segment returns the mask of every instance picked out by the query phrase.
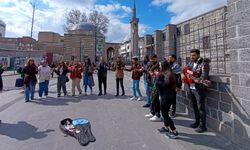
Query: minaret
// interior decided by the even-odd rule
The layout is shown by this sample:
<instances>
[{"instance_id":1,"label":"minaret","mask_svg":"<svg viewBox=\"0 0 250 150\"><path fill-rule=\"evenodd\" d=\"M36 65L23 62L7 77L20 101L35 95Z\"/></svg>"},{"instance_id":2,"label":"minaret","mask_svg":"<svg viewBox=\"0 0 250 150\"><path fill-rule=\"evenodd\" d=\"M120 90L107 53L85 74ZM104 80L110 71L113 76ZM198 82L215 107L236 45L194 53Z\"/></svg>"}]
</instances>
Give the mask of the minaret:
<instances>
[{"instance_id":1,"label":"minaret","mask_svg":"<svg viewBox=\"0 0 250 150\"><path fill-rule=\"evenodd\" d=\"M131 26L131 55L132 57L137 56L138 58L139 54L139 50L138 43L139 39L138 30L138 26L139 20L136 16L136 4L135 0L134 1L133 16L130 22Z\"/></svg>"}]
</instances>

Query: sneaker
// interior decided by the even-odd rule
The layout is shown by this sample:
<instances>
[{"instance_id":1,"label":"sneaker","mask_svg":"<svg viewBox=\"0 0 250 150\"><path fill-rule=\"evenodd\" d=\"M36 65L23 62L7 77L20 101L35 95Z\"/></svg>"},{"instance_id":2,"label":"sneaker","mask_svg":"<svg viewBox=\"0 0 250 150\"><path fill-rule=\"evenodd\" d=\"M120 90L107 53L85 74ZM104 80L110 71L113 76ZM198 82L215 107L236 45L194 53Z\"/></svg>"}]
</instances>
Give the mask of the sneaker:
<instances>
[{"instance_id":1,"label":"sneaker","mask_svg":"<svg viewBox=\"0 0 250 150\"><path fill-rule=\"evenodd\" d=\"M145 117L148 118L152 118L154 115L150 113L148 114L146 114Z\"/></svg>"},{"instance_id":2,"label":"sneaker","mask_svg":"<svg viewBox=\"0 0 250 150\"><path fill-rule=\"evenodd\" d=\"M59 93L57 96L58 98L62 96L60 95Z\"/></svg>"},{"instance_id":3,"label":"sneaker","mask_svg":"<svg viewBox=\"0 0 250 150\"><path fill-rule=\"evenodd\" d=\"M165 133L169 132L169 129L165 127L163 127L159 129L156 129L161 133Z\"/></svg>"},{"instance_id":4,"label":"sneaker","mask_svg":"<svg viewBox=\"0 0 250 150\"><path fill-rule=\"evenodd\" d=\"M39 96L38 99L39 100L41 100L43 98Z\"/></svg>"},{"instance_id":5,"label":"sneaker","mask_svg":"<svg viewBox=\"0 0 250 150\"><path fill-rule=\"evenodd\" d=\"M137 99L137 98L133 96L133 97L129 99L132 101L133 101Z\"/></svg>"},{"instance_id":6,"label":"sneaker","mask_svg":"<svg viewBox=\"0 0 250 150\"><path fill-rule=\"evenodd\" d=\"M73 95L72 93L72 97L75 97L74 93Z\"/></svg>"},{"instance_id":7,"label":"sneaker","mask_svg":"<svg viewBox=\"0 0 250 150\"><path fill-rule=\"evenodd\" d=\"M200 123L198 122L196 122L192 124L189 126L192 128L197 128L198 127Z\"/></svg>"},{"instance_id":8,"label":"sneaker","mask_svg":"<svg viewBox=\"0 0 250 150\"><path fill-rule=\"evenodd\" d=\"M126 94L124 93L123 92L121 96L124 96Z\"/></svg>"},{"instance_id":9,"label":"sneaker","mask_svg":"<svg viewBox=\"0 0 250 150\"><path fill-rule=\"evenodd\" d=\"M43 96L46 98L48 98L48 95Z\"/></svg>"},{"instance_id":10,"label":"sneaker","mask_svg":"<svg viewBox=\"0 0 250 150\"><path fill-rule=\"evenodd\" d=\"M150 104L147 104L143 105L144 108L146 108L150 107Z\"/></svg>"},{"instance_id":11,"label":"sneaker","mask_svg":"<svg viewBox=\"0 0 250 150\"><path fill-rule=\"evenodd\" d=\"M102 94L103 93L99 93L98 96L101 96Z\"/></svg>"},{"instance_id":12,"label":"sneaker","mask_svg":"<svg viewBox=\"0 0 250 150\"><path fill-rule=\"evenodd\" d=\"M207 128L206 127L198 126L200 127L195 130L197 133L203 133L207 131Z\"/></svg>"},{"instance_id":13,"label":"sneaker","mask_svg":"<svg viewBox=\"0 0 250 150\"><path fill-rule=\"evenodd\" d=\"M143 97L140 97L136 100L139 101L143 101Z\"/></svg>"},{"instance_id":14,"label":"sneaker","mask_svg":"<svg viewBox=\"0 0 250 150\"><path fill-rule=\"evenodd\" d=\"M170 139L174 139L178 138L178 132L177 131L175 132L170 132L166 133L166 136Z\"/></svg>"},{"instance_id":15,"label":"sneaker","mask_svg":"<svg viewBox=\"0 0 250 150\"><path fill-rule=\"evenodd\" d=\"M29 100L25 100L26 103L30 101Z\"/></svg>"},{"instance_id":16,"label":"sneaker","mask_svg":"<svg viewBox=\"0 0 250 150\"><path fill-rule=\"evenodd\" d=\"M149 121L156 122L160 122L161 120L162 119L156 116L154 116L148 120L151 120Z\"/></svg>"}]
</instances>

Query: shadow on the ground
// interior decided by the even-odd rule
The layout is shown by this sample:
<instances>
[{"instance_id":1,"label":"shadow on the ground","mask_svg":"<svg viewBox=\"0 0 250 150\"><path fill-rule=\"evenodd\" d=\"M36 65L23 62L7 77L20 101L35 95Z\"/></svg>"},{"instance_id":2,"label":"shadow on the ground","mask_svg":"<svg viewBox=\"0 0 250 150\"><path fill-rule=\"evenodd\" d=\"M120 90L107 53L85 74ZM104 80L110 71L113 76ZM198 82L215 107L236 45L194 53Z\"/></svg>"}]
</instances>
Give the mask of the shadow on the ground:
<instances>
[{"instance_id":1,"label":"shadow on the ground","mask_svg":"<svg viewBox=\"0 0 250 150\"><path fill-rule=\"evenodd\" d=\"M19 121L17 124L13 124L3 123L0 124L0 135L4 135L9 137L12 138L23 141L26 140L31 139L29 138L40 139L45 138L49 132L54 132L55 130L48 129L45 131L38 131L38 128L28 123L23 121Z\"/></svg>"},{"instance_id":2,"label":"shadow on the ground","mask_svg":"<svg viewBox=\"0 0 250 150\"><path fill-rule=\"evenodd\" d=\"M78 98L77 98L70 96L66 96L64 97L56 98L52 97L44 98L39 100L37 99L30 101L30 103L33 103L43 105L58 106L62 106L69 105L69 103L79 103L81 100Z\"/></svg>"},{"instance_id":3,"label":"shadow on the ground","mask_svg":"<svg viewBox=\"0 0 250 150\"><path fill-rule=\"evenodd\" d=\"M123 99L121 100L126 100L130 98L131 97L126 95L122 96L116 96L108 93L105 95L98 96L97 94L87 95L88 96L82 95L77 98L79 98L85 100L119 100Z\"/></svg>"},{"instance_id":4,"label":"shadow on the ground","mask_svg":"<svg viewBox=\"0 0 250 150\"><path fill-rule=\"evenodd\" d=\"M177 140L179 140L194 144L195 145L201 145L212 148L223 150L225 149L230 150L238 150L236 146L230 141L227 140L216 134L212 135L209 135L209 130L208 133L196 133L194 130L193 133L179 133L180 138ZM191 120L183 120L175 119L174 122L175 124L180 126L189 127L190 124L194 122ZM195 129L190 129L193 130Z\"/></svg>"}]
</instances>

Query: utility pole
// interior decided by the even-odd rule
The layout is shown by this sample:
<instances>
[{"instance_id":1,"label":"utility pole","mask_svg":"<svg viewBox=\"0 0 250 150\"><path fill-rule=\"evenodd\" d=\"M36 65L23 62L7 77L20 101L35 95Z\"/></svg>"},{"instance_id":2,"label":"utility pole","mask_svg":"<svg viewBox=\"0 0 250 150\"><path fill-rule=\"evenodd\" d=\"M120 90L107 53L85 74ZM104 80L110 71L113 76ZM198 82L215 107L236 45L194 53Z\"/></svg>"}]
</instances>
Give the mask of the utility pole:
<instances>
[{"instance_id":1,"label":"utility pole","mask_svg":"<svg viewBox=\"0 0 250 150\"><path fill-rule=\"evenodd\" d=\"M30 3L32 6L32 17L31 30L31 35L30 33L31 37L30 48L30 50L32 50L33 40L33 34L34 20L36 5L36 1L31 2Z\"/></svg>"}]
</instances>

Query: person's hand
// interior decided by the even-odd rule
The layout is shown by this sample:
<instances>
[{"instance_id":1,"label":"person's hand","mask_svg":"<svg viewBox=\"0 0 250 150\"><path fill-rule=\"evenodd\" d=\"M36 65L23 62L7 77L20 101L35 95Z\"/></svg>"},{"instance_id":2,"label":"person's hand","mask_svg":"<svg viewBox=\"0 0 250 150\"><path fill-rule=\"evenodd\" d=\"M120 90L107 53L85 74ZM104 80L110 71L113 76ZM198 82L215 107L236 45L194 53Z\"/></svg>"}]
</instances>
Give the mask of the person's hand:
<instances>
[{"instance_id":1,"label":"person's hand","mask_svg":"<svg viewBox=\"0 0 250 150\"><path fill-rule=\"evenodd\" d=\"M2 68L5 70L7 70L8 66L7 65L3 65Z\"/></svg>"}]
</instances>

